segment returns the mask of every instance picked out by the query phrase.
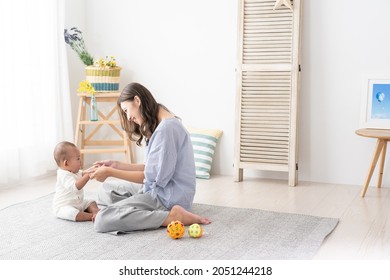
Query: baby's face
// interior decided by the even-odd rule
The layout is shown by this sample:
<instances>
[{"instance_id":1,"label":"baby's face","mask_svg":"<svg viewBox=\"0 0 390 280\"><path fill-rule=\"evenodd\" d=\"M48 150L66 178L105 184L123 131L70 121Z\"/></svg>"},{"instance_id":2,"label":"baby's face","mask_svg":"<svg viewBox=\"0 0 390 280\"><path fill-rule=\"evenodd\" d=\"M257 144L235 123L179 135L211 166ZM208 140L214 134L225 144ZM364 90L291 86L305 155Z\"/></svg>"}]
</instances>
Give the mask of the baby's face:
<instances>
[{"instance_id":1,"label":"baby's face","mask_svg":"<svg viewBox=\"0 0 390 280\"><path fill-rule=\"evenodd\" d=\"M72 148L69 153L68 165L69 169L70 172L77 173L79 170L81 166L81 160L80 153L79 149L75 148Z\"/></svg>"}]
</instances>

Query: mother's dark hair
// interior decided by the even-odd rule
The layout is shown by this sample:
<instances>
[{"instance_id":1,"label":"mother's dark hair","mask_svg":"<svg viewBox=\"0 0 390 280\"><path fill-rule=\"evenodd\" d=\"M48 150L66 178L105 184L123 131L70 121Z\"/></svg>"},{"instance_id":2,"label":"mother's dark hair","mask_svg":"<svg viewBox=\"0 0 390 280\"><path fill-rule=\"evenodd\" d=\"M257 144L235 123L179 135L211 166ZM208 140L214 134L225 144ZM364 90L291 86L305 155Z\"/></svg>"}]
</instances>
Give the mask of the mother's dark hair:
<instances>
[{"instance_id":1,"label":"mother's dark hair","mask_svg":"<svg viewBox=\"0 0 390 280\"><path fill-rule=\"evenodd\" d=\"M158 125L158 115L160 104L156 102L156 101L148 89L142 85L138 83L130 83L123 89L118 99L117 104L119 115L120 115L121 125L127 134L130 140L135 141L138 146L141 146L142 141L144 137L147 145L150 138ZM140 112L144 121L141 126L133 122L128 120L126 114L120 106L122 102L128 101L133 102L136 95L141 100Z\"/></svg>"}]
</instances>

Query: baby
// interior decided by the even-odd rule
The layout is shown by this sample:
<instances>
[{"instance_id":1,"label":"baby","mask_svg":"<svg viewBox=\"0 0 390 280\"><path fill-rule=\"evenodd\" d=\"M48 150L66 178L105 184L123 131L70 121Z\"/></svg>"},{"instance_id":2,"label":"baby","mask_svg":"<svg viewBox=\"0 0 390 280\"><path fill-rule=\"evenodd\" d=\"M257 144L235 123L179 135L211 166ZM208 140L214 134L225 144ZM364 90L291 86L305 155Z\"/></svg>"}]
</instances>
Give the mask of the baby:
<instances>
[{"instance_id":1,"label":"baby","mask_svg":"<svg viewBox=\"0 0 390 280\"><path fill-rule=\"evenodd\" d=\"M78 148L72 143L64 141L57 144L54 150L54 158L59 168L57 171L57 176L56 189L53 202L53 207L55 215L59 218L74 221L94 221L96 215L100 210L95 201L84 199L84 193L83 188L90 179L88 172L80 170L81 165L80 152Z\"/></svg>"}]
</instances>

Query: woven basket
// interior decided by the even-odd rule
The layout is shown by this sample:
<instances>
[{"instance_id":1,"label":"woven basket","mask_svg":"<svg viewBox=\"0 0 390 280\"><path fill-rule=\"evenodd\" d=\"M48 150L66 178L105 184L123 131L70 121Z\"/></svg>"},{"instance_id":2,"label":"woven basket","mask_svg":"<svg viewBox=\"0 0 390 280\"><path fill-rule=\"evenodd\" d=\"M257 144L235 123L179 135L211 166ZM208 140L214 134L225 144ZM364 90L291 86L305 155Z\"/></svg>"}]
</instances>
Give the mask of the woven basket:
<instances>
[{"instance_id":1,"label":"woven basket","mask_svg":"<svg viewBox=\"0 0 390 280\"><path fill-rule=\"evenodd\" d=\"M96 92L106 92L117 91L119 90L120 74L121 67L106 68L102 68L93 66L86 66L86 80L90 82L94 88Z\"/></svg>"}]
</instances>

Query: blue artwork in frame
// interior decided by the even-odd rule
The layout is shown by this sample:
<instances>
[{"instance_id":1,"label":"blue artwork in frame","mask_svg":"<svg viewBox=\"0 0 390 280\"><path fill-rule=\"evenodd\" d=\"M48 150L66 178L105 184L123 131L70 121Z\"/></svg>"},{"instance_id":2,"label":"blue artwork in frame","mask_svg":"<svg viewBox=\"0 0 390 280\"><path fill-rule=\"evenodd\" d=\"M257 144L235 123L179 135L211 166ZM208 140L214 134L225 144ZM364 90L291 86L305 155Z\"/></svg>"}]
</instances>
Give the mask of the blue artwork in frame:
<instances>
[{"instance_id":1,"label":"blue artwork in frame","mask_svg":"<svg viewBox=\"0 0 390 280\"><path fill-rule=\"evenodd\" d=\"M375 84L372 84L371 100L372 98L371 115L371 119L390 119L390 84L373 83Z\"/></svg>"},{"instance_id":2,"label":"blue artwork in frame","mask_svg":"<svg viewBox=\"0 0 390 280\"><path fill-rule=\"evenodd\" d=\"M371 128L386 129L390 129L390 79L369 79L365 81L364 90L362 98L362 108L360 126L362 128Z\"/></svg>"}]
</instances>

